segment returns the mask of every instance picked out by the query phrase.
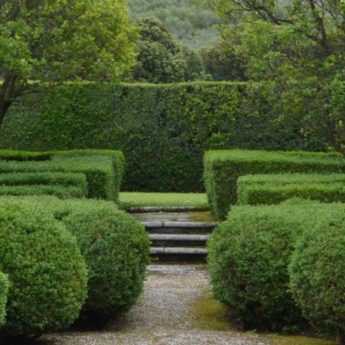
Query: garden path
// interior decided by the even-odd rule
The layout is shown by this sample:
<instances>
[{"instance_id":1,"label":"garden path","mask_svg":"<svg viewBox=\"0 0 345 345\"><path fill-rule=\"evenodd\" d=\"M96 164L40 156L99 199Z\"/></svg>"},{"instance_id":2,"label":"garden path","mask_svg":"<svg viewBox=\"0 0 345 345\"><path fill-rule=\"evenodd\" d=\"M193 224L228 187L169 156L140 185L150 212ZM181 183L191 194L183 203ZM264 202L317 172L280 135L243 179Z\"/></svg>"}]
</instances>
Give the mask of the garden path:
<instances>
[{"instance_id":1,"label":"garden path","mask_svg":"<svg viewBox=\"0 0 345 345\"><path fill-rule=\"evenodd\" d=\"M110 325L104 331L86 332L70 332L49 336L44 339L48 345L267 345L267 342L255 334L239 333L232 329L228 320L225 309L210 298L208 274L205 265L151 265L149 270L143 295L137 304L126 316Z\"/></svg>"}]
</instances>

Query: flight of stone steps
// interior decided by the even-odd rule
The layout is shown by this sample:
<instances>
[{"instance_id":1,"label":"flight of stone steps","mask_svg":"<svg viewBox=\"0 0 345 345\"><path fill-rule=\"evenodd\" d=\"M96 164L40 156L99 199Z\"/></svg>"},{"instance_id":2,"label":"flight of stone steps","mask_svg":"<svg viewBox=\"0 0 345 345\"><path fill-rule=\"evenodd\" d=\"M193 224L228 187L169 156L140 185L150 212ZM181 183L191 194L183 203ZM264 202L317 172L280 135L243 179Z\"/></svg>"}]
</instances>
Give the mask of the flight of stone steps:
<instances>
[{"instance_id":1,"label":"flight of stone steps","mask_svg":"<svg viewBox=\"0 0 345 345\"><path fill-rule=\"evenodd\" d=\"M193 209L181 208L168 209L156 208L143 208L141 209L131 210L132 215L142 222L148 231L151 242L151 255L154 261L174 261L178 262L205 261L207 254L207 242L210 235L217 225L214 221L196 221L192 218L196 211L200 217L201 212Z\"/></svg>"}]
</instances>

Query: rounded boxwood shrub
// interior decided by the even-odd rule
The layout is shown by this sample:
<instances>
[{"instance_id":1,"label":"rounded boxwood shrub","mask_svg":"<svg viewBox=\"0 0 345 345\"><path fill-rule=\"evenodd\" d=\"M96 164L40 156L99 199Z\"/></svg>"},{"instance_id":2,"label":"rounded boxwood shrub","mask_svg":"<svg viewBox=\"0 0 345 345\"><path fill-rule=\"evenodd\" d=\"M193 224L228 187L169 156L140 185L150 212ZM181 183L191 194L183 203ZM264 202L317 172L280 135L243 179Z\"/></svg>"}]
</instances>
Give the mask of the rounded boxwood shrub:
<instances>
[{"instance_id":1,"label":"rounded boxwood shrub","mask_svg":"<svg viewBox=\"0 0 345 345\"><path fill-rule=\"evenodd\" d=\"M6 315L6 309L8 293L9 285L8 279L6 275L4 273L0 272L0 326L1 326L5 323Z\"/></svg>"},{"instance_id":2,"label":"rounded boxwood shrub","mask_svg":"<svg viewBox=\"0 0 345 345\"><path fill-rule=\"evenodd\" d=\"M246 329L267 329L271 330L292 329L299 325L303 322L300 311L296 306L289 291L289 286L288 266L291 253L293 249L293 233L296 228L296 223L293 217L286 217L285 212L280 212L279 207L247 207L233 207L230 218L219 226L212 236L209 242L209 251L208 264L213 290L216 298L228 306L233 317Z\"/></svg>"},{"instance_id":3,"label":"rounded boxwood shrub","mask_svg":"<svg viewBox=\"0 0 345 345\"><path fill-rule=\"evenodd\" d=\"M7 274L10 284L7 306L7 316L3 334L9 335L31 337L43 334L45 332L58 330L69 326L77 319L87 294L87 272L86 265L74 236L67 231L63 224L54 219L53 216L37 205L31 206L11 201L2 200L0 210L0 270Z\"/></svg>"},{"instance_id":4,"label":"rounded boxwood shrub","mask_svg":"<svg viewBox=\"0 0 345 345\"><path fill-rule=\"evenodd\" d=\"M290 284L293 295L297 303L301 308L305 317L319 330L338 333L342 340L345 344L345 215L343 211L342 214L336 216L332 215L327 220L323 220L318 226L304 234L297 243L296 248L292 257L289 269L290 275Z\"/></svg>"},{"instance_id":5,"label":"rounded boxwood shrub","mask_svg":"<svg viewBox=\"0 0 345 345\"><path fill-rule=\"evenodd\" d=\"M149 251L150 243L144 226L126 213L111 208L106 205L96 204L92 208L78 204L71 204L70 214L62 219L65 225L77 238L88 267L89 274L88 291L88 298L84 310L86 315L95 316L99 319L108 319L120 312L128 310L136 301L142 290L145 277L146 267L149 261Z\"/></svg>"}]
</instances>

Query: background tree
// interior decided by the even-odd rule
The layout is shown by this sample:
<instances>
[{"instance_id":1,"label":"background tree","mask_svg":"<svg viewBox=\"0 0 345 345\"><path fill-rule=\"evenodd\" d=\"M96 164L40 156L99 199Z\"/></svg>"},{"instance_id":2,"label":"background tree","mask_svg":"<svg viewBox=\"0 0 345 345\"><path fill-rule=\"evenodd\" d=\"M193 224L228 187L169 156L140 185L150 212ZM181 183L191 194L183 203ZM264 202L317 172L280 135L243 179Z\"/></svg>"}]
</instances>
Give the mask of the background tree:
<instances>
[{"instance_id":1,"label":"background tree","mask_svg":"<svg viewBox=\"0 0 345 345\"><path fill-rule=\"evenodd\" d=\"M213 47L201 50L201 54L205 70L213 79L218 81L231 80L241 81L246 80L246 71L245 58L236 53L225 41L221 41Z\"/></svg>"},{"instance_id":2,"label":"background tree","mask_svg":"<svg viewBox=\"0 0 345 345\"><path fill-rule=\"evenodd\" d=\"M200 4L200 0L128 0L131 15L134 19L139 20L146 18L153 18L159 21L175 38L180 43L188 48L197 50L212 46L217 40L219 35L216 26L220 23L220 19L214 11L203 4Z\"/></svg>"},{"instance_id":3,"label":"background tree","mask_svg":"<svg viewBox=\"0 0 345 345\"><path fill-rule=\"evenodd\" d=\"M282 72L300 74L317 75L321 77L329 77L344 64L345 32L345 17L342 8L342 1L338 0L250 0L212 0L212 5L227 23L221 27L222 42L224 50L239 55L247 66L247 78L262 80L262 78L272 80L273 77L281 76Z\"/></svg>"},{"instance_id":4,"label":"background tree","mask_svg":"<svg viewBox=\"0 0 345 345\"><path fill-rule=\"evenodd\" d=\"M157 20L153 18L146 18L138 22L139 33L138 50L138 60L133 73L133 79L137 81L141 81L157 83L164 83L186 81L196 79L202 75L203 71L202 61L198 54L187 48L179 44L168 30Z\"/></svg>"},{"instance_id":5,"label":"background tree","mask_svg":"<svg viewBox=\"0 0 345 345\"><path fill-rule=\"evenodd\" d=\"M276 110L281 116L282 121L289 119L295 123L298 119L298 114L304 114L316 128L326 124L326 134L333 147L337 147L335 131L337 126L331 113L331 86L334 79L345 67L345 16L342 1L336 0L211 0L211 5L223 19L224 23L220 28L224 67L235 56L243 66L244 76L246 80L257 82L266 81L267 92L279 98L273 103L279 105ZM302 136L309 136L306 131ZM295 120L291 114L295 114Z\"/></svg>"},{"instance_id":6,"label":"background tree","mask_svg":"<svg viewBox=\"0 0 345 345\"><path fill-rule=\"evenodd\" d=\"M0 125L11 102L26 86L29 80L37 80L51 82L82 79L87 80L116 80L129 71L135 60L135 53L134 46L136 35L128 19L126 0L16 0L0 0L0 76L3 80L0 89Z\"/></svg>"}]
</instances>

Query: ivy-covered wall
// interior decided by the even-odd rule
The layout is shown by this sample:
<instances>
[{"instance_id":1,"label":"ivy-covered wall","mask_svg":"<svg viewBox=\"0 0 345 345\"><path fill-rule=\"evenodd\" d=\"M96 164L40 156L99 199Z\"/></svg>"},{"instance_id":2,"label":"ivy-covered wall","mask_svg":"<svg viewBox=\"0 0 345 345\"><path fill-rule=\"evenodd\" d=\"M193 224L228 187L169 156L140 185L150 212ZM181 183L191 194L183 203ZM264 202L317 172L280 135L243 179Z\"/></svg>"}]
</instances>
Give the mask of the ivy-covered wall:
<instances>
[{"instance_id":1,"label":"ivy-covered wall","mask_svg":"<svg viewBox=\"0 0 345 345\"><path fill-rule=\"evenodd\" d=\"M151 191L175 191L194 192L203 190L202 175L202 158L204 150L212 148L299 149L314 150L326 150L329 146L329 124L320 111L314 96L310 93L294 104L273 84L197 82L193 83L155 85L149 84L131 84L79 83L56 86L36 86L15 102L8 113L0 135L0 147L4 148L40 150L88 148L122 149L126 157L127 165L124 190Z\"/></svg>"}]
</instances>

